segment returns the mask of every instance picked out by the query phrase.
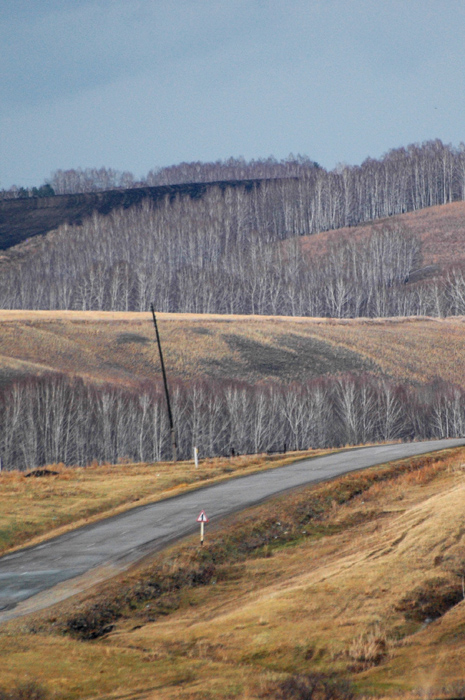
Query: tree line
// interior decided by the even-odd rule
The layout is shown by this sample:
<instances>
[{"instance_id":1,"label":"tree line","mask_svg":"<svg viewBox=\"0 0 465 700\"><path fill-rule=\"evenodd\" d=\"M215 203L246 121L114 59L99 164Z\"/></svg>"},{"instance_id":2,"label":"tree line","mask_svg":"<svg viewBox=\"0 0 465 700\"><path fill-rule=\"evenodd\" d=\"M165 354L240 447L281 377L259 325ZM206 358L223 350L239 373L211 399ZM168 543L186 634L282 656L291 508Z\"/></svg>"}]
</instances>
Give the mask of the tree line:
<instances>
[{"instance_id":1,"label":"tree line","mask_svg":"<svg viewBox=\"0 0 465 700\"><path fill-rule=\"evenodd\" d=\"M49 187L57 194L71 194L79 192L95 192L109 189L154 186L194 182L215 182L232 180L281 179L298 179L300 183L297 196L292 195L286 206L299 207L306 221L295 235L356 225L362 222L465 199L465 143L460 143L458 147L437 139L390 150L379 159L367 158L360 166L342 164L328 171L307 156L291 156L279 161L273 157L247 161L242 158L232 158L209 163L194 162L153 169L140 179L136 179L132 173L108 168L81 168L56 171L42 187ZM4 190L0 198L19 196L25 189L14 186L8 190Z\"/></svg>"},{"instance_id":2,"label":"tree line","mask_svg":"<svg viewBox=\"0 0 465 700\"><path fill-rule=\"evenodd\" d=\"M172 383L170 389L180 459L191 459L194 446L198 447L201 457L340 446L378 441L463 436L465 427L465 392L452 384L438 383L415 388L368 374L324 377L302 383L250 385L245 382L208 380ZM171 447L165 399L161 383L143 384L136 392L115 386L91 386L76 378L53 374L14 382L0 391L0 455L4 469L27 470L47 464L86 465L94 461L113 463L123 460L150 462L170 459Z\"/></svg>"},{"instance_id":3,"label":"tree line","mask_svg":"<svg viewBox=\"0 0 465 700\"><path fill-rule=\"evenodd\" d=\"M465 314L465 276L458 266L440 279L411 283L412 273L422 266L420 242L411 232L397 224L385 225L363 238L333 238L326 249L310 257L303 253L297 233L307 222L300 207L301 180L280 180L231 188L211 187L199 198L179 194L172 199L167 195L158 205L147 201L136 207L113 211L107 216L96 214L78 226L65 225L43 238L35 237L33 246L20 249L11 263L7 258L0 265L0 308L146 311L152 302L158 311L236 314L260 314L331 317L437 315Z\"/></svg>"},{"instance_id":4,"label":"tree line","mask_svg":"<svg viewBox=\"0 0 465 700\"><path fill-rule=\"evenodd\" d=\"M48 182L38 187L33 186L29 188L21 187L14 185L7 190L0 190L0 200L15 199L21 199L34 197L41 198L54 196L56 193L52 186Z\"/></svg>"},{"instance_id":5,"label":"tree line","mask_svg":"<svg viewBox=\"0 0 465 700\"><path fill-rule=\"evenodd\" d=\"M199 183L238 180L272 179L298 177L304 177L309 169L321 167L317 163L312 161L306 156L295 156L291 154L288 158L279 161L272 156L267 158L247 161L243 158L231 158L208 163L200 162L182 163L162 168L154 168L148 171L147 175L138 179L130 171L121 171L111 168L74 168L66 170L58 169L51 176L40 188L25 188L14 185L7 189L0 190L0 199L14 199L35 196L49 196L65 194L91 193L116 189L127 189L189 183Z\"/></svg>"}]
</instances>

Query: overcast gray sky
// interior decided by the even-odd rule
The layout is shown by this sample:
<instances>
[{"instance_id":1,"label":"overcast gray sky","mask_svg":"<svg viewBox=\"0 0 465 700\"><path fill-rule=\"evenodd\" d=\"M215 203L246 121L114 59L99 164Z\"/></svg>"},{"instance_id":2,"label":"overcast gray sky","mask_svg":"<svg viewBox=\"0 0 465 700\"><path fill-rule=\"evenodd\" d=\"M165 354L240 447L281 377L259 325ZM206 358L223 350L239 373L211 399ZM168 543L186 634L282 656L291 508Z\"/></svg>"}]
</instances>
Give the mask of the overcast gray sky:
<instances>
[{"instance_id":1,"label":"overcast gray sky","mask_svg":"<svg viewBox=\"0 0 465 700\"><path fill-rule=\"evenodd\" d=\"M154 167L195 160L210 161L237 155L252 158L303 153L330 169L340 162L359 164L367 157L379 157L391 148L435 138L457 145L465 139L465 3L461 0L0 0L0 187L40 185L55 169L104 166L133 172L138 178Z\"/></svg>"}]
</instances>

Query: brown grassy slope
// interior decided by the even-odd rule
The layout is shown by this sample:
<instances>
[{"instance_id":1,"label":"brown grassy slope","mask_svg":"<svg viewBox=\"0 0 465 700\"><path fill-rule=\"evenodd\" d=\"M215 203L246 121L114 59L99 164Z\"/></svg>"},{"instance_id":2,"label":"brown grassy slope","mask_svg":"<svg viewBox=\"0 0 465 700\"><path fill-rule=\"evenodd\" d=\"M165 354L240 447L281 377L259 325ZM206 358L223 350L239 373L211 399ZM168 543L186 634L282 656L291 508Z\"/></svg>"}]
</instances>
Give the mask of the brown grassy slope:
<instances>
[{"instance_id":1,"label":"brown grassy slope","mask_svg":"<svg viewBox=\"0 0 465 700\"><path fill-rule=\"evenodd\" d=\"M276 698L272 684L291 673L321 672L336 673L354 680L363 696L401 696L415 690L429 697L443 697L440 687L463 679L465 612L463 600L425 627L421 620L408 621L398 607L403 597L436 576L460 592L460 580L449 575L444 564L450 554L463 546L465 478L463 474L464 449L444 454L417 458L401 467L380 467L283 497L228 520L214 532L208 531L205 553L236 533L240 540L252 541L254 523L276 523L283 530L308 501L318 499L325 507L320 516L306 525L300 538L259 551L240 562L225 562L207 584L166 594L160 603L142 598L105 638L90 643L55 635L63 619L73 614L97 594L86 594L78 607L70 601L30 620L8 623L0 632L0 651L3 660L2 683L9 685L17 678L35 678L65 697L101 697L108 693L126 692L124 697L192 700ZM156 558L165 562L167 573L174 571L179 551L186 559L197 551L196 537ZM141 594L150 562L106 589L105 596L117 595L129 580Z\"/></svg>"},{"instance_id":2,"label":"brown grassy slope","mask_svg":"<svg viewBox=\"0 0 465 700\"><path fill-rule=\"evenodd\" d=\"M272 379L290 381L349 371L370 371L387 374L399 379L423 382L439 377L465 385L465 324L463 318L435 319L420 318L369 320L363 319L341 320L283 317L159 314L159 323L169 376L186 379L204 377L240 379L253 382ZM160 369L151 316L147 313L46 311L0 311L0 381L6 382L13 377L57 371L99 382L114 382L130 386L160 377Z\"/></svg>"},{"instance_id":3,"label":"brown grassy slope","mask_svg":"<svg viewBox=\"0 0 465 700\"><path fill-rule=\"evenodd\" d=\"M454 264L465 262L465 202L457 202L449 204L442 205L404 214L354 227L325 232L302 238L302 248L310 255L326 252L329 241L341 238L362 238L368 235L373 231L388 225L401 224L405 226L418 236L421 242L422 266L437 265L441 268Z\"/></svg>"}]
</instances>

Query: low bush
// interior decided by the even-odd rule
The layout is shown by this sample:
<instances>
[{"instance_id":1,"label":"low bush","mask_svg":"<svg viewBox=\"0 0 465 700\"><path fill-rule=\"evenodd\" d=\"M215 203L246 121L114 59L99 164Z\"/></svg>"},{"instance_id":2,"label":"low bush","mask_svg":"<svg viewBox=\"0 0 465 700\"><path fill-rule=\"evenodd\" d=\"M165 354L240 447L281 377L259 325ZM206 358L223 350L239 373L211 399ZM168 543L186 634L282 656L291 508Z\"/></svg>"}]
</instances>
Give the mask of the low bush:
<instances>
[{"instance_id":1,"label":"low bush","mask_svg":"<svg viewBox=\"0 0 465 700\"><path fill-rule=\"evenodd\" d=\"M98 638L110 632L114 628L114 623L121 615L121 609L117 601L112 602L104 601L103 602L92 605L81 612L69 618L66 625L66 630L74 636L84 640L90 640Z\"/></svg>"},{"instance_id":2,"label":"low bush","mask_svg":"<svg viewBox=\"0 0 465 700\"><path fill-rule=\"evenodd\" d=\"M81 609L66 619L63 628L64 632L82 640L89 640L96 639L112 631L115 622L131 611L136 610L149 601L156 604L150 606L150 617L155 617L168 614L179 608L180 598L175 594L183 589L206 585L210 583L216 572L216 568L212 563L200 564L194 560L189 562L181 562L177 564L153 567L144 578L134 582L129 581L116 592L109 591L96 601L85 604Z\"/></svg>"}]
</instances>

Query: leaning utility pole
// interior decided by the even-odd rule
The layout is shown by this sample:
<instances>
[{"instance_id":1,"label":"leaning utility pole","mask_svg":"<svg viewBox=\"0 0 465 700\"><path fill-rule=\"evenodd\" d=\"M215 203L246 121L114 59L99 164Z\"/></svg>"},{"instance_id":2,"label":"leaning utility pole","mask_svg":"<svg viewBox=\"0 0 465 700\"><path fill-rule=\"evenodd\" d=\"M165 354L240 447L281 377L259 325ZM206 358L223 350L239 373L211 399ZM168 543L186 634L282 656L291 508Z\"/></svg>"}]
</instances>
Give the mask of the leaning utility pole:
<instances>
[{"instance_id":1,"label":"leaning utility pole","mask_svg":"<svg viewBox=\"0 0 465 700\"><path fill-rule=\"evenodd\" d=\"M169 419L172 453L172 461L177 462L177 450L175 432L169 395L167 380L161 345L155 312L153 304L151 304L151 308L159 352L162 373Z\"/></svg>"}]
</instances>

